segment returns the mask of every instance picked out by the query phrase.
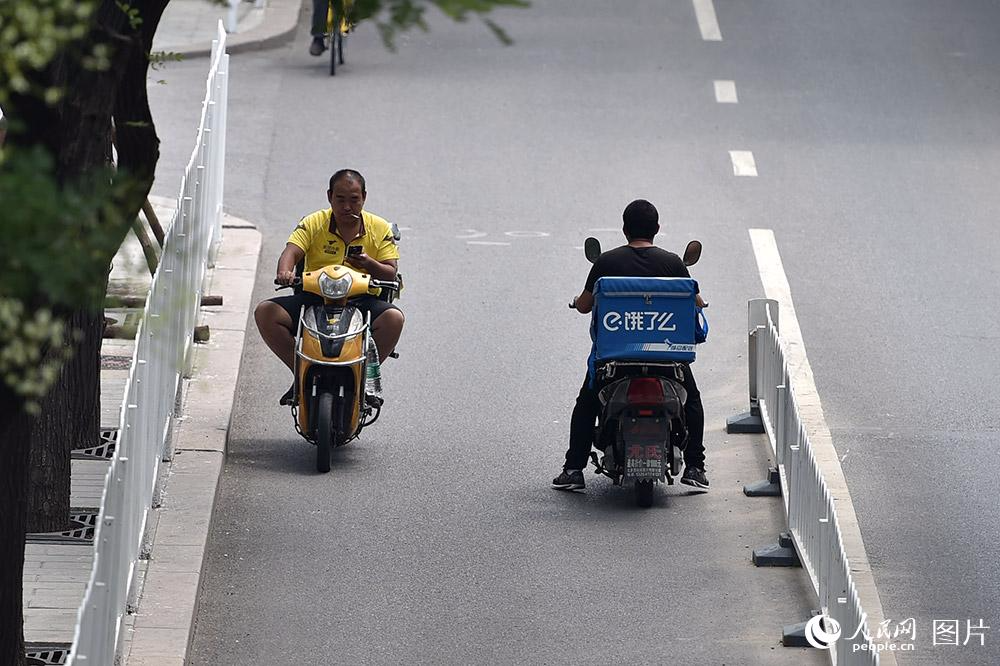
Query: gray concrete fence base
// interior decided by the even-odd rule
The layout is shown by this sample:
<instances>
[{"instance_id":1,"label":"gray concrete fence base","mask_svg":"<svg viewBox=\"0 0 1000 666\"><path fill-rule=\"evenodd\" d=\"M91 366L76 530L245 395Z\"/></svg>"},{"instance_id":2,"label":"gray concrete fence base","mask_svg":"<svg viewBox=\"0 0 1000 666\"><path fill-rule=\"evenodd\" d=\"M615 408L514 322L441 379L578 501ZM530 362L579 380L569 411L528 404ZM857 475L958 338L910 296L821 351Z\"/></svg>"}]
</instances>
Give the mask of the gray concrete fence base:
<instances>
[{"instance_id":1,"label":"gray concrete fence base","mask_svg":"<svg viewBox=\"0 0 1000 666\"><path fill-rule=\"evenodd\" d=\"M782 636L782 645L785 647L807 647L805 648L814 647L805 639L805 629L807 622L803 622L783 627Z\"/></svg>"},{"instance_id":2,"label":"gray concrete fence base","mask_svg":"<svg viewBox=\"0 0 1000 666\"><path fill-rule=\"evenodd\" d=\"M727 419L726 432L730 434L763 434L765 429L759 413L752 410Z\"/></svg>"},{"instance_id":3,"label":"gray concrete fence base","mask_svg":"<svg viewBox=\"0 0 1000 666\"><path fill-rule=\"evenodd\" d=\"M791 535L787 533L781 533L777 543L765 545L754 550L752 556L753 563L759 567L800 567L801 563L794 546Z\"/></svg>"},{"instance_id":4,"label":"gray concrete fence base","mask_svg":"<svg viewBox=\"0 0 1000 666\"><path fill-rule=\"evenodd\" d=\"M777 468L773 467L768 469L768 475L766 479L755 483L745 485L743 489L744 494L749 497L777 497L781 496L780 475Z\"/></svg>"}]
</instances>

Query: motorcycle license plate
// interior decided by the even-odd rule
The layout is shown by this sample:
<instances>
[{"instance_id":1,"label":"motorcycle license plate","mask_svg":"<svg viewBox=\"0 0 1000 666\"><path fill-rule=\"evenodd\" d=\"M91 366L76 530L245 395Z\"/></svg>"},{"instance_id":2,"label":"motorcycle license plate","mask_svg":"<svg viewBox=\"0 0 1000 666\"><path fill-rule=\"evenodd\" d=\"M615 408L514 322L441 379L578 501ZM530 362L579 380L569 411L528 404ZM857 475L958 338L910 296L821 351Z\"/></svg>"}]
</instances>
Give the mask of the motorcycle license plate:
<instances>
[{"instance_id":1,"label":"motorcycle license plate","mask_svg":"<svg viewBox=\"0 0 1000 666\"><path fill-rule=\"evenodd\" d=\"M637 480L656 479L662 478L666 460L665 443L669 437L666 422L661 419L637 418L624 422L622 430L623 445L625 456L625 466L624 475L625 479Z\"/></svg>"},{"instance_id":2,"label":"motorcycle license plate","mask_svg":"<svg viewBox=\"0 0 1000 666\"><path fill-rule=\"evenodd\" d=\"M639 479L660 478L663 474L663 447L658 444L643 445L639 444L634 444L626 446L625 477L631 479Z\"/></svg>"}]
</instances>

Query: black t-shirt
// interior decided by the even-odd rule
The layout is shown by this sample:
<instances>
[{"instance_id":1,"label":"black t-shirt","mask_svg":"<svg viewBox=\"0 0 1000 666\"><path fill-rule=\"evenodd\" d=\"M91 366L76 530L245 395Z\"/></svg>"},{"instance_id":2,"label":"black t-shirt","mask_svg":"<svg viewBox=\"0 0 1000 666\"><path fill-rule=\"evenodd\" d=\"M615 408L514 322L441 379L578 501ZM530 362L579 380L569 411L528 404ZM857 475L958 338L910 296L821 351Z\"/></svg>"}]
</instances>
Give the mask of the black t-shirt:
<instances>
[{"instance_id":1,"label":"black t-shirt","mask_svg":"<svg viewBox=\"0 0 1000 666\"><path fill-rule=\"evenodd\" d=\"M602 277L671 277L686 278L690 277L689 271L679 256L673 253L654 246L649 246L636 248L625 245L601 254L593 265L586 281L585 290L593 293L596 281Z\"/></svg>"}]
</instances>

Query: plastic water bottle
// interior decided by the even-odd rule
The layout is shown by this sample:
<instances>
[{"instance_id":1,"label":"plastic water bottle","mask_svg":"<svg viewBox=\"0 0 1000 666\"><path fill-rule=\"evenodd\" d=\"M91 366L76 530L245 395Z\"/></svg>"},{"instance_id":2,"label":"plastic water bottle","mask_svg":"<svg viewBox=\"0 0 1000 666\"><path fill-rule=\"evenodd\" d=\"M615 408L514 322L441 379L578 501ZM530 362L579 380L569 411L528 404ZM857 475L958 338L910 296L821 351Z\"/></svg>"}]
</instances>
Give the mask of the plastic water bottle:
<instances>
[{"instance_id":1,"label":"plastic water bottle","mask_svg":"<svg viewBox=\"0 0 1000 666\"><path fill-rule=\"evenodd\" d=\"M366 395L376 398L378 402L383 401L382 392L380 366L377 348L373 341L370 341L367 352L366 373L366 385L365 387Z\"/></svg>"}]
</instances>

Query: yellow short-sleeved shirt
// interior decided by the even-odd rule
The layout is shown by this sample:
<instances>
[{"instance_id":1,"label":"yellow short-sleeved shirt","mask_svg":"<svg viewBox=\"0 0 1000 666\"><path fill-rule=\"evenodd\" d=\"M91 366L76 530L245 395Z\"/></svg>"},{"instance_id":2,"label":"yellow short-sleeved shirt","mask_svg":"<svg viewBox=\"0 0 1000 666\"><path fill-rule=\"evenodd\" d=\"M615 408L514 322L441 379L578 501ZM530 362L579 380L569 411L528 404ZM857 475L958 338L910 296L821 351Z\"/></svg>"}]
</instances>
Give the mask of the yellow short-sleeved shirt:
<instances>
[{"instance_id":1,"label":"yellow short-sleeved shirt","mask_svg":"<svg viewBox=\"0 0 1000 666\"><path fill-rule=\"evenodd\" d=\"M343 264L347 245L362 246L365 254L378 261L383 261L400 258L390 224L383 218L363 210L361 236L347 243L339 234L335 225L331 224L332 209L324 209L302 218L286 242L296 245L305 252L305 271L309 272L333 264Z\"/></svg>"}]
</instances>

